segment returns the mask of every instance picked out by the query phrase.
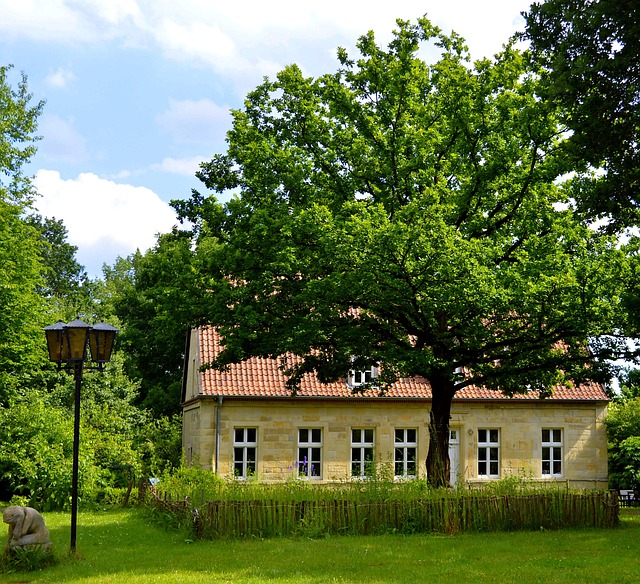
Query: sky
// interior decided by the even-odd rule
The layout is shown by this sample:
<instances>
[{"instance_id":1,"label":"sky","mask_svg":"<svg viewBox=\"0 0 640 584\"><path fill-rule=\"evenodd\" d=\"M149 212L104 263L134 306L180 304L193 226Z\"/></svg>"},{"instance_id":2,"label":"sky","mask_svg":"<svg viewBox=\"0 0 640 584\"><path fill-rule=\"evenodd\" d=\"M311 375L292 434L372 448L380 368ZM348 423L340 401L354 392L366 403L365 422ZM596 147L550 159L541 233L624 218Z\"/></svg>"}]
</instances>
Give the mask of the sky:
<instances>
[{"instance_id":1,"label":"sky","mask_svg":"<svg viewBox=\"0 0 640 584\"><path fill-rule=\"evenodd\" d=\"M225 151L225 135L230 126L230 109L242 107L244 97L267 77L272 78L288 64L297 63L306 75L317 76L337 70L336 48L344 47L354 56L356 39L372 29L380 46L388 44L397 19L413 20L424 15L448 34L452 29L466 39L472 59L492 56L524 23L520 13L528 9L529 0L397 0L385 3L368 0L288 0L224 2L217 0L0 0L0 65L14 65L11 78L16 84L22 71L27 75L34 102L46 101L40 120L38 150L27 169L39 194L35 204L40 215L62 220L68 231L68 242L78 247L77 258L91 277L101 277L103 264L112 265L117 258L153 247L158 233L166 233L179 223L168 201L189 198L192 189L207 192L195 176L199 164Z\"/></svg>"}]
</instances>

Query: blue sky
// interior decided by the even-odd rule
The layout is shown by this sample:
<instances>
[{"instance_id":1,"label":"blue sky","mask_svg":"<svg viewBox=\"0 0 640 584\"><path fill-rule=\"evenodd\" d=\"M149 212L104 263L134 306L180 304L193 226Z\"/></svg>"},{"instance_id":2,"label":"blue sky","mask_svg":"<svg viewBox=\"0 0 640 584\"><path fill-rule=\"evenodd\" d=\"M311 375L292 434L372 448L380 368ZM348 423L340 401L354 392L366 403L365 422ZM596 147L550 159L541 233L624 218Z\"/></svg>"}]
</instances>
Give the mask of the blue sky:
<instances>
[{"instance_id":1,"label":"blue sky","mask_svg":"<svg viewBox=\"0 0 640 584\"><path fill-rule=\"evenodd\" d=\"M0 65L14 64L14 80L23 70L35 99L46 101L38 132L43 137L29 170L40 195L36 204L41 214L63 220L69 232L69 241L78 247L78 258L92 276L100 276L102 264L154 245L156 233L168 232L177 221L167 201L190 196L191 189L201 187L194 175L199 163L224 150L230 109L241 107L244 96L267 76L272 77L287 64L296 62L306 74L315 76L336 70L336 47L345 46L352 54L357 37L373 29L381 45L387 43L397 18L413 20L425 14L446 32L454 30L466 38L473 58L492 55L524 23L519 13L528 8L527 0L398 0L386 3L357 0L326 0L322 2L290 0L224 2L211 0L0 0Z\"/></svg>"}]
</instances>

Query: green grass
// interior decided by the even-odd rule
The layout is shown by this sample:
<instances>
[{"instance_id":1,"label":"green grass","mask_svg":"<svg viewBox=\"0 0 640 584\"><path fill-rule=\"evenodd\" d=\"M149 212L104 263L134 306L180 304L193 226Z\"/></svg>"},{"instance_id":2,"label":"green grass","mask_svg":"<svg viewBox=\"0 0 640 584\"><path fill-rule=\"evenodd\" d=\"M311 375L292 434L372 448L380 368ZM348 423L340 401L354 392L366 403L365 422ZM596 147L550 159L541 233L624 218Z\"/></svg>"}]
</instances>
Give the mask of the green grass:
<instances>
[{"instance_id":1,"label":"green grass","mask_svg":"<svg viewBox=\"0 0 640 584\"><path fill-rule=\"evenodd\" d=\"M98 512L80 511L78 522L78 559L66 555L69 544L69 515L62 513L46 513L45 517L55 548L57 564L41 571L0 574L0 583L74 583L78 584L169 583L191 584L207 582L279 584L296 583L360 583L364 584L437 582L468 583L561 584L636 583L640 581L640 511L623 511L619 528L609 530L577 529L557 531L478 534L351 537L334 537L316 540L283 538L235 541L189 541L185 535L150 524L140 509Z\"/></svg>"}]
</instances>

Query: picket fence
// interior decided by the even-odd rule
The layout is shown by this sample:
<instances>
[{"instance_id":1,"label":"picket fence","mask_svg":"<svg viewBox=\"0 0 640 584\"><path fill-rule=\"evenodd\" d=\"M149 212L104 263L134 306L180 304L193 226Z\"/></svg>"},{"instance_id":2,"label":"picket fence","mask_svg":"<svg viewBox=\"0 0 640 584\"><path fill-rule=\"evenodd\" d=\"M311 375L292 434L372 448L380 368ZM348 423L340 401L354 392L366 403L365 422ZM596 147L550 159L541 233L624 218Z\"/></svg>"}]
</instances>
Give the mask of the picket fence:
<instances>
[{"instance_id":1,"label":"picket fence","mask_svg":"<svg viewBox=\"0 0 640 584\"><path fill-rule=\"evenodd\" d=\"M617 525L619 516L619 501L616 492L599 491L580 493L554 491L542 493L518 495L486 496L467 494L409 500L361 501L338 498L334 499L294 501L266 500L214 500L195 505L187 498L179 500L156 494L151 498L150 503L157 511L171 518L174 524L189 528L195 537L203 539L261 537L300 535L314 537L337 534L360 535L391 533L439 533L452 534L467 531L501 531L555 529L570 527L588 527L609 528Z\"/></svg>"}]
</instances>

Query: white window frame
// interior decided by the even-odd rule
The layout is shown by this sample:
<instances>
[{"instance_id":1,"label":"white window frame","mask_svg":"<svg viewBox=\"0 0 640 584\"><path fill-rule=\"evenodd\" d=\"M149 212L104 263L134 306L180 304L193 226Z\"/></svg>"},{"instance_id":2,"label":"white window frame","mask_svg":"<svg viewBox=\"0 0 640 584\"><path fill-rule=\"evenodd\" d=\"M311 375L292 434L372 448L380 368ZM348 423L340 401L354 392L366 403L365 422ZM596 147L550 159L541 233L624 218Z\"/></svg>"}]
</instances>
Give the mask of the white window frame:
<instances>
[{"instance_id":1,"label":"white window frame","mask_svg":"<svg viewBox=\"0 0 640 584\"><path fill-rule=\"evenodd\" d=\"M364 369L351 369L349 372L347 382L350 387L358 387L370 384L379 376L379 368L375 364Z\"/></svg>"},{"instance_id":2,"label":"white window frame","mask_svg":"<svg viewBox=\"0 0 640 584\"><path fill-rule=\"evenodd\" d=\"M351 478L365 478L371 476L375 462L374 454L375 450L375 428L351 428Z\"/></svg>"},{"instance_id":3,"label":"white window frame","mask_svg":"<svg viewBox=\"0 0 640 584\"><path fill-rule=\"evenodd\" d=\"M257 470L257 451L258 429L254 427L235 427L233 437L233 473L235 478L240 479L246 479L255 474Z\"/></svg>"},{"instance_id":4,"label":"white window frame","mask_svg":"<svg viewBox=\"0 0 640 584\"><path fill-rule=\"evenodd\" d=\"M417 464L418 430L415 428L394 428L394 474L395 478L417 478L418 469ZM413 460L411 460L411 451L413 451ZM409 433L413 433L413 440L409 434ZM413 467L413 473L410 469L411 464ZM401 468L401 472L397 471Z\"/></svg>"},{"instance_id":5,"label":"white window frame","mask_svg":"<svg viewBox=\"0 0 640 584\"><path fill-rule=\"evenodd\" d=\"M298 448L297 469L298 477L318 480L322 480L322 466L323 432L322 428L316 428L307 427L298 429Z\"/></svg>"},{"instance_id":6,"label":"white window frame","mask_svg":"<svg viewBox=\"0 0 640 584\"><path fill-rule=\"evenodd\" d=\"M541 435L541 472L543 478L550 477L563 477L563 430L560 428L542 428Z\"/></svg>"},{"instance_id":7,"label":"white window frame","mask_svg":"<svg viewBox=\"0 0 640 584\"><path fill-rule=\"evenodd\" d=\"M477 456L478 456L477 462L478 478L490 478L492 479L500 478L500 429L496 428L478 428L477 432L478 440Z\"/></svg>"}]
</instances>

